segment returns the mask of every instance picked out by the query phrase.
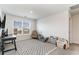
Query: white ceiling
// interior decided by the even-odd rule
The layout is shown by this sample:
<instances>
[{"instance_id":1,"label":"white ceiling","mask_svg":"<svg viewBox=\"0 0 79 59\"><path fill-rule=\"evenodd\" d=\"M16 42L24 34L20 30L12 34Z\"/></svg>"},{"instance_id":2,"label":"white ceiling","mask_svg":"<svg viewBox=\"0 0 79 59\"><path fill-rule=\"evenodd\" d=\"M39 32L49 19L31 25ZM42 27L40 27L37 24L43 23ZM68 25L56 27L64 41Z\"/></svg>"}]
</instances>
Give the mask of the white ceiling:
<instances>
[{"instance_id":1,"label":"white ceiling","mask_svg":"<svg viewBox=\"0 0 79 59\"><path fill-rule=\"evenodd\" d=\"M21 16L26 17L34 18L38 19L44 17L45 17L52 14L63 11L70 7L71 6L73 5L71 4L0 4L0 9L5 12L11 13L12 14ZM30 11L34 11L33 12L31 15Z\"/></svg>"}]
</instances>

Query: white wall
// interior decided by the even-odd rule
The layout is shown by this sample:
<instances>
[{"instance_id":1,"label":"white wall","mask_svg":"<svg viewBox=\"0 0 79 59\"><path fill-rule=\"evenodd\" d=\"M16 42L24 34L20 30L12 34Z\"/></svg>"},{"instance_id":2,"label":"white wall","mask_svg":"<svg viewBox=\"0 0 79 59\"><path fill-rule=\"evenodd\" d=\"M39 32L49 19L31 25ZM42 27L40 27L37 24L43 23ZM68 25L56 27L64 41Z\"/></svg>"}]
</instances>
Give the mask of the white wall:
<instances>
[{"instance_id":1,"label":"white wall","mask_svg":"<svg viewBox=\"0 0 79 59\"><path fill-rule=\"evenodd\" d=\"M37 21L37 27L38 31L44 35L45 36L47 36L54 35L59 37L62 38L69 40L69 15L68 10L64 11L63 11L59 13L49 16L45 18L43 18Z\"/></svg>"},{"instance_id":2,"label":"white wall","mask_svg":"<svg viewBox=\"0 0 79 59\"><path fill-rule=\"evenodd\" d=\"M31 27L32 25L31 29L33 32L33 30L37 30L37 20L35 19L36 20L31 20L32 24Z\"/></svg>"},{"instance_id":3,"label":"white wall","mask_svg":"<svg viewBox=\"0 0 79 59\"><path fill-rule=\"evenodd\" d=\"M72 36L73 38L72 33L73 35L72 30L72 18L70 14L69 21L69 34L70 38L69 36L70 40L70 43L72 43Z\"/></svg>"},{"instance_id":4,"label":"white wall","mask_svg":"<svg viewBox=\"0 0 79 59\"><path fill-rule=\"evenodd\" d=\"M73 15L72 18L72 43L76 43L79 44L79 14L75 15Z\"/></svg>"},{"instance_id":5,"label":"white wall","mask_svg":"<svg viewBox=\"0 0 79 59\"><path fill-rule=\"evenodd\" d=\"M10 14L6 14L6 26L4 27L8 28L8 30L9 34L13 34L14 24L13 25L14 20L19 20L20 21L25 20L29 21L31 25L30 28L30 34L26 35L23 35L23 34L16 36L18 37L18 41L19 40L29 39L32 31L36 29L36 25L35 20L30 19L21 17L19 16L12 15Z\"/></svg>"}]
</instances>

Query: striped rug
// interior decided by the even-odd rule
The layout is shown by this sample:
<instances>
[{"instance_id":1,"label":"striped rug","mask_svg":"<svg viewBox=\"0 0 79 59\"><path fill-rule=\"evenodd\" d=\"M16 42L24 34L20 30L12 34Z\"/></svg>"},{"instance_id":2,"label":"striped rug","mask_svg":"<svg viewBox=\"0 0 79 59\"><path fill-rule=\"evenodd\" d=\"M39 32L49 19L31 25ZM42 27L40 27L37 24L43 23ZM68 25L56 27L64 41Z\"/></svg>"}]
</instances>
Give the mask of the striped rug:
<instances>
[{"instance_id":1,"label":"striped rug","mask_svg":"<svg viewBox=\"0 0 79 59\"><path fill-rule=\"evenodd\" d=\"M11 51L5 52L5 55L46 55L50 53L57 48L56 47L54 44L46 43L40 41L35 39L29 39L27 40L17 41L16 43L17 47L17 51L13 50ZM7 45L5 46L9 48L10 46L10 48L14 46L11 46L11 44L9 45Z\"/></svg>"}]
</instances>

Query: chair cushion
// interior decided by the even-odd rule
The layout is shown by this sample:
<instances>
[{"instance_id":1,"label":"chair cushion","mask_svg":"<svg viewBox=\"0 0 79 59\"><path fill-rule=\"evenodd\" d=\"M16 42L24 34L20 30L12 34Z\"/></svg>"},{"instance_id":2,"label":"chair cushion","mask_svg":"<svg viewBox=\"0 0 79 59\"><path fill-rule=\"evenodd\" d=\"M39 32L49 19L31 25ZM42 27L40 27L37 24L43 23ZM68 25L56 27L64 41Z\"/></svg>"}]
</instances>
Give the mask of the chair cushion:
<instances>
[{"instance_id":1,"label":"chair cushion","mask_svg":"<svg viewBox=\"0 0 79 59\"><path fill-rule=\"evenodd\" d=\"M50 36L50 38L48 40L49 43L56 44L56 42L57 38L52 36Z\"/></svg>"}]
</instances>

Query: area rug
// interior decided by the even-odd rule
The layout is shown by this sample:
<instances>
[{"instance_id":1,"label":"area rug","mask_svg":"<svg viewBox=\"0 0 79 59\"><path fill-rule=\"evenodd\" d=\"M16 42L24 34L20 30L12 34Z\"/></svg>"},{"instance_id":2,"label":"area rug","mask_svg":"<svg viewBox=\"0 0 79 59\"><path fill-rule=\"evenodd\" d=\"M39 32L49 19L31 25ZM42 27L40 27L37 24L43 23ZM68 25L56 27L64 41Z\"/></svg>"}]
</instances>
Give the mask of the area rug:
<instances>
[{"instance_id":1,"label":"area rug","mask_svg":"<svg viewBox=\"0 0 79 59\"><path fill-rule=\"evenodd\" d=\"M42 42L38 40L34 39L30 39L26 40L18 41L16 43L17 47L17 51L13 50L11 51L5 52L5 55L43 55L50 54L48 53L57 47L54 45L54 44ZM10 48L12 47L10 46L9 44Z\"/></svg>"}]
</instances>

